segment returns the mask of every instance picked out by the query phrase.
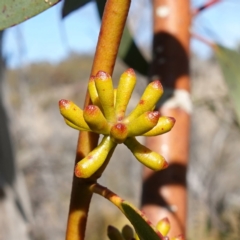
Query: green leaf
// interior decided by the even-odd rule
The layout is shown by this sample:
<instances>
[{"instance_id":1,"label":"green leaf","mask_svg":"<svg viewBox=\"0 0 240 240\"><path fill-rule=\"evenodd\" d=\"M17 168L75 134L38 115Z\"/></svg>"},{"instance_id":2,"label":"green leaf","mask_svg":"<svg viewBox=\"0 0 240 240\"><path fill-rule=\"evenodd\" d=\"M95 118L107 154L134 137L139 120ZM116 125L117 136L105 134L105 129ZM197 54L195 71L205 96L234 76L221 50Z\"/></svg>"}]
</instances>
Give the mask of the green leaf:
<instances>
[{"instance_id":1,"label":"green leaf","mask_svg":"<svg viewBox=\"0 0 240 240\"><path fill-rule=\"evenodd\" d=\"M108 236L109 239L112 240L124 240L124 239L121 233L118 229L113 226L108 226L107 232Z\"/></svg>"},{"instance_id":2,"label":"green leaf","mask_svg":"<svg viewBox=\"0 0 240 240\"><path fill-rule=\"evenodd\" d=\"M158 235L150 225L149 223L145 221L143 217L139 214L131 204L125 201L124 200L121 204L122 211L123 211L125 215L134 227L137 233L141 240L159 240L164 238L160 235Z\"/></svg>"},{"instance_id":3,"label":"green leaf","mask_svg":"<svg viewBox=\"0 0 240 240\"><path fill-rule=\"evenodd\" d=\"M120 45L119 50L118 56L129 66L137 71L143 75L147 76L149 67L149 64L143 56L137 46L133 38L130 33L129 29L126 27L125 27Z\"/></svg>"},{"instance_id":4,"label":"green leaf","mask_svg":"<svg viewBox=\"0 0 240 240\"><path fill-rule=\"evenodd\" d=\"M26 20L42 12L51 7L60 1L61 0L1 0L0 3L0 30L13 26Z\"/></svg>"},{"instance_id":5,"label":"green leaf","mask_svg":"<svg viewBox=\"0 0 240 240\"><path fill-rule=\"evenodd\" d=\"M134 233L135 235L133 228L131 226L127 225L125 225L122 229L122 236L123 236L125 240L130 240L134 239Z\"/></svg>"},{"instance_id":6,"label":"green leaf","mask_svg":"<svg viewBox=\"0 0 240 240\"><path fill-rule=\"evenodd\" d=\"M91 185L89 189L93 192L98 194L104 197L114 204L128 219L131 223L135 230L138 236L141 240L163 240L165 239L162 235L156 228L147 218L144 214L130 203L124 200L116 194L107 188L98 184L99 183L95 183Z\"/></svg>"},{"instance_id":7,"label":"green leaf","mask_svg":"<svg viewBox=\"0 0 240 240\"><path fill-rule=\"evenodd\" d=\"M62 18L66 17L69 14L83 6L88 3L92 1L90 0L65 0L63 5L62 12Z\"/></svg>"},{"instance_id":8,"label":"green leaf","mask_svg":"<svg viewBox=\"0 0 240 240\"><path fill-rule=\"evenodd\" d=\"M218 45L214 48L215 50L216 56L218 60L220 65L226 82L229 89L230 96L235 110L239 125L240 123L240 54L236 51L229 49L219 45Z\"/></svg>"}]
</instances>

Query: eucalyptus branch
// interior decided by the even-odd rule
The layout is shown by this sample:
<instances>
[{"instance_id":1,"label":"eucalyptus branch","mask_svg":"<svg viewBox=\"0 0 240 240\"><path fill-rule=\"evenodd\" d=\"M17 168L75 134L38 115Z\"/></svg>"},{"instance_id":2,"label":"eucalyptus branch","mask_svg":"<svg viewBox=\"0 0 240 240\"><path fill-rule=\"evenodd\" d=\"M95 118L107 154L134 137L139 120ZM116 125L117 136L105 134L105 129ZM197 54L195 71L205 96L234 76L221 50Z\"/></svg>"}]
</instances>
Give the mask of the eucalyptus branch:
<instances>
[{"instance_id":1,"label":"eucalyptus branch","mask_svg":"<svg viewBox=\"0 0 240 240\"><path fill-rule=\"evenodd\" d=\"M130 203L119 196L118 195L107 188L97 183L90 185L90 190L94 193L100 195L105 198L119 208L119 209L128 219L135 227L136 225L136 221L141 221L146 223L140 223L140 225L138 229L136 229L137 231L138 236L140 236L140 239L144 239L144 233L141 232L145 230L150 232L146 235L148 235L149 239L153 240L154 239L160 239L164 240L163 236L158 230L148 219L144 214L144 213L139 210ZM147 224L150 228L144 229ZM145 224L142 227L141 224ZM153 235L152 239L151 235Z\"/></svg>"},{"instance_id":2,"label":"eucalyptus branch","mask_svg":"<svg viewBox=\"0 0 240 240\"><path fill-rule=\"evenodd\" d=\"M106 4L97 46L91 73L91 75L96 74L98 70L103 70L111 74L112 74L121 38L128 13L131 0L108 0ZM68 221L66 235L66 240L84 240L87 217L89 207L92 195L88 190L88 180L76 178L74 174L73 179L70 204ZM98 139L98 134L84 131L80 133L77 146L76 158L75 163L79 162L83 158L97 145ZM85 102L85 107L91 102L87 91Z\"/></svg>"},{"instance_id":3,"label":"eucalyptus branch","mask_svg":"<svg viewBox=\"0 0 240 240\"><path fill-rule=\"evenodd\" d=\"M194 17L198 15L199 13L213 5L215 5L217 3L221 2L221 0L209 0L209 1L205 3L199 7L193 10L192 12L192 16Z\"/></svg>"}]
</instances>

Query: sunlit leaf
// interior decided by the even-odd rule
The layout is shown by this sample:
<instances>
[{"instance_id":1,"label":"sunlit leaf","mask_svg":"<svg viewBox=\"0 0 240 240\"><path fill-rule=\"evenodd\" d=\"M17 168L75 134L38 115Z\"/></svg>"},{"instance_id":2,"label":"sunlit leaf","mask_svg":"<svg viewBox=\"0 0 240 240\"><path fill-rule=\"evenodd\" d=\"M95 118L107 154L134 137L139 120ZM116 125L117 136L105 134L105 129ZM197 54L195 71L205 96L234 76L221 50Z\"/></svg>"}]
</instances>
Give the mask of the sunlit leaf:
<instances>
[{"instance_id":1,"label":"sunlit leaf","mask_svg":"<svg viewBox=\"0 0 240 240\"><path fill-rule=\"evenodd\" d=\"M121 208L122 208L125 215L134 227L137 233L141 240L158 240L163 239L163 237L157 234L154 230L139 214L130 204L124 201L121 204Z\"/></svg>"},{"instance_id":2,"label":"sunlit leaf","mask_svg":"<svg viewBox=\"0 0 240 240\"><path fill-rule=\"evenodd\" d=\"M0 30L13 26L30 18L42 12L51 7L60 1L61 0L1 0L0 3Z\"/></svg>"},{"instance_id":3,"label":"sunlit leaf","mask_svg":"<svg viewBox=\"0 0 240 240\"><path fill-rule=\"evenodd\" d=\"M236 51L226 48L222 46L218 45L215 49L216 56L218 60L220 65L226 82L229 89L230 96L237 116L238 122L240 125L240 54Z\"/></svg>"}]
</instances>

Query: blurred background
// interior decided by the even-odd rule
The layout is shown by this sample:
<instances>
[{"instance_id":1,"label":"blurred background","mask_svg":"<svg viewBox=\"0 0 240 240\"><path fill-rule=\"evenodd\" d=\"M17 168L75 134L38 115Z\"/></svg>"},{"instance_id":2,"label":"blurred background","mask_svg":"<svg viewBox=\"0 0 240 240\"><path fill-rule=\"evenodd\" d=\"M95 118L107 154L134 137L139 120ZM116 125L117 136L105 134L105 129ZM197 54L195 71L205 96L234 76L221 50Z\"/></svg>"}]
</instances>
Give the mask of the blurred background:
<instances>
[{"instance_id":1,"label":"blurred background","mask_svg":"<svg viewBox=\"0 0 240 240\"><path fill-rule=\"evenodd\" d=\"M72 100L82 108L99 31L100 23L95 3L91 2L62 20L61 15L62 3L23 23L1 32L0 91L1 96L0 109L0 240L43 240L48 239L55 240L64 239L68 210L78 131L70 128L65 124L58 110L58 102L61 98ZM191 72L193 109L192 116L190 161L188 175L189 196L188 227L188 239L233 240L240 238L240 173L240 133L237 119L227 86L214 53L210 47L196 38L191 39ZM240 2L236 0L223 0L200 13L192 21L192 32L208 40L239 52L240 40ZM141 166L123 145L119 145L116 150L113 158L99 182L135 204L139 206L141 190ZM133 0L128 23L137 43L146 59L150 60L152 32L151 5L150 0ZM87 235L88 240L106 239L106 230L109 223L121 227L127 222L117 209L104 199L95 195L91 207ZM147 82L145 77L138 73L138 82L128 109L133 108L138 101ZM128 67L118 59L113 77L115 87L121 74ZM206 2L202 0L192 0L192 10Z\"/></svg>"}]
</instances>

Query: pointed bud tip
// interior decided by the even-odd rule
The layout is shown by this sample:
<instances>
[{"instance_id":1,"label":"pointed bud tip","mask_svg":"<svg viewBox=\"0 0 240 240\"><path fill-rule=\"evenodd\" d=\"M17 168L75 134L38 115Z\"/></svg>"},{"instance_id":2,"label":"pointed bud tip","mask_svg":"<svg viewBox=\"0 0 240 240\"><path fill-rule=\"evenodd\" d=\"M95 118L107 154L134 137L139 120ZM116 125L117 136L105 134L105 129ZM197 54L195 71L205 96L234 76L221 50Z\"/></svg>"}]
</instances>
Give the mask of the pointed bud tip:
<instances>
[{"instance_id":1,"label":"pointed bud tip","mask_svg":"<svg viewBox=\"0 0 240 240\"><path fill-rule=\"evenodd\" d=\"M62 108L67 108L69 105L71 101L63 99L62 98L59 102L59 107Z\"/></svg>"},{"instance_id":2,"label":"pointed bud tip","mask_svg":"<svg viewBox=\"0 0 240 240\"><path fill-rule=\"evenodd\" d=\"M109 229L113 229L114 227L112 225L108 225L107 229L108 228Z\"/></svg>"},{"instance_id":3,"label":"pointed bud tip","mask_svg":"<svg viewBox=\"0 0 240 240\"><path fill-rule=\"evenodd\" d=\"M161 82L158 80L156 80L151 83L153 87L153 88L162 90L163 92L163 88Z\"/></svg>"},{"instance_id":4,"label":"pointed bud tip","mask_svg":"<svg viewBox=\"0 0 240 240\"><path fill-rule=\"evenodd\" d=\"M173 123L174 125L176 121L176 119L172 117L168 117L169 121L172 121Z\"/></svg>"},{"instance_id":5,"label":"pointed bud tip","mask_svg":"<svg viewBox=\"0 0 240 240\"><path fill-rule=\"evenodd\" d=\"M114 226L110 225L108 225L107 230L108 233L115 232L116 230L116 228Z\"/></svg>"},{"instance_id":6,"label":"pointed bud tip","mask_svg":"<svg viewBox=\"0 0 240 240\"><path fill-rule=\"evenodd\" d=\"M90 82L95 81L95 76L93 75L91 75L89 81Z\"/></svg>"},{"instance_id":7,"label":"pointed bud tip","mask_svg":"<svg viewBox=\"0 0 240 240\"><path fill-rule=\"evenodd\" d=\"M128 133L128 129L126 125L122 123L116 123L118 124L114 124L111 129L110 134L113 139L118 143L123 143L126 138Z\"/></svg>"},{"instance_id":8,"label":"pointed bud tip","mask_svg":"<svg viewBox=\"0 0 240 240\"><path fill-rule=\"evenodd\" d=\"M168 218L166 217L161 220L160 221L165 223L170 224L170 222Z\"/></svg>"},{"instance_id":9,"label":"pointed bud tip","mask_svg":"<svg viewBox=\"0 0 240 240\"><path fill-rule=\"evenodd\" d=\"M120 132L122 133L126 131L127 129L126 125L122 123L118 123L114 125L113 128L114 128Z\"/></svg>"},{"instance_id":10,"label":"pointed bud tip","mask_svg":"<svg viewBox=\"0 0 240 240\"><path fill-rule=\"evenodd\" d=\"M162 170L163 169L166 169L169 165L169 164L165 159L163 166Z\"/></svg>"},{"instance_id":11,"label":"pointed bud tip","mask_svg":"<svg viewBox=\"0 0 240 240\"><path fill-rule=\"evenodd\" d=\"M165 236L164 235L163 240L169 240L171 239L167 236Z\"/></svg>"},{"instance_id":12,"label":"pointed bud tip","mask_svg":"<svg viewBox=\"0 0 240 240\"><path fill-rule=\"evenodd\" d=\"M107 73L103 71L98 71L97 75L96 73L96 78L100 78L102 80L106 80L112 77Z\"/></svg>"},{"instance_id":13,"label":"pointed bud tip","mask_svg":"<svg viewBox=\"0 0 240 240\"><path fill-rule=\"evenodd\" d=\"M134 69L130 68L126 70L125 73L127 73L129 75L135 75L135 73Z\"/></svg>"},{"instance_id":14,"label":"pointed bud tip","mask_svg":"<svg viewBox=\"0 0 240 240\"><path fill-rule=\"evenodd\" d=\"M94 105L89 105L85 107L84 112L88 113L90 115L94 115L94 114L98 109L98 107Z\"/></svg>"},{"instance_id":15,"label":"pointed bud tip","mask_svg":"<svg viewBox=\"0 0 240 240\"><path fill-rule=\"evenodd\" d=\"M148 118L152 120L154 119L158 120L160 116L160 113L157 111L150 111L152 112L148 112Z\"/></svg>"},{"instance_id":16,"label":"pointed bud tip","mask_svg":"<svg viewBox=\"0 0 240 240\"><path fill-rule=\"evenodd\" d=\"M81 177L81 172L78 167L77 164L74 171L75 172L75 176L79 178Z\"/></svg>"}]
</instances>

